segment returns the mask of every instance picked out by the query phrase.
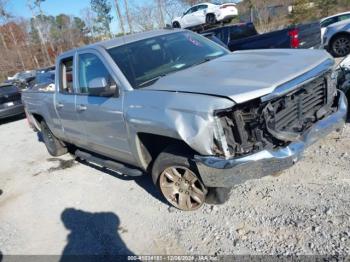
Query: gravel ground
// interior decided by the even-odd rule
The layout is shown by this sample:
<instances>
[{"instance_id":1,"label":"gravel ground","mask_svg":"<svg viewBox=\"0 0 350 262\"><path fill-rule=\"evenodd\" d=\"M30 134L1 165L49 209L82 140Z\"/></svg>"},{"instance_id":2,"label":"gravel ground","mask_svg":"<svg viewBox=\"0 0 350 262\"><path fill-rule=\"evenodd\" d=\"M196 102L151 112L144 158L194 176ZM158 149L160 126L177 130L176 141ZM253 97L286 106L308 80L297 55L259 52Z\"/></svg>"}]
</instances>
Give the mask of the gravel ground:
<instances>
[{"instance_id":1,"label":"gravel ground","mask_svg":"<svg viewBox=\"0 0 350 262\"><path fill-rule=\"evenodd\" d=\"M247 182L234 188L229 201L221 206L207 206L196 212L181 212L167 205L160 196L148 177L132 178L125 177L74 161L69 155L59 158L51 158L46 151L44 144L39 142L37 135L29 129L25 120L17 119L0 124L0 251L4 254L98 254L102 253L125 254L205 254L209 255L222 254L305 254L350 255L350 124L347 125L342 134L334 133L308 149L303 160L277 177L270 176L260 180Z\"/></svg>"}]
</instances>

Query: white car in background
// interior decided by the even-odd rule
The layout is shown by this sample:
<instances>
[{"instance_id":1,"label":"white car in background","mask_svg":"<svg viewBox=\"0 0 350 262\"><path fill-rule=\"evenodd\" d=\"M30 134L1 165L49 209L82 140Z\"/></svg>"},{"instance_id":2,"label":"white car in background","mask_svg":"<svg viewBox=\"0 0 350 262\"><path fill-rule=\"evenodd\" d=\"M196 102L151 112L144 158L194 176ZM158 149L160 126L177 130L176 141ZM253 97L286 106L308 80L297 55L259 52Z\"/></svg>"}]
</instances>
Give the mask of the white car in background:
<instances>
[{"instance_id":1,"label":"white car in background","mask_svg":"<svg viewBox=\"0 0 350 262\"><path fill-rule=\"evenodd\" d=\"M327 27L338 22L345 20L350 19L350 11L348 12L338 13L338 14L321 19L320 23L321 25L321 34L322 40Z\"/></svg>"},{"instance_id":2,"label":"white car in background","mask_svg":"<svg viewBox=\"0 0 350 262\"><path fill-rule=\"evenodd\" d=\"M172 22L172 26L175 28L186 28L193 27L201 25L208 24L212 25L218 22L224 22L229 21L233 18L238 15L238 9L236 8L236 4L232 3L220 4L204 3L193 6L189 9L180 17L175 18Z\"/></svg>"},{"instance_id":3,"label":"white car in background","mask_svg":"<svg viewBox=\"0 0 350 262\"><path fill-rule=\"evenodd\" d=\"M323 41L322 41L325 49L329 51L334 57L343 57L350 54L350 19L348 19L333 24L328 26L324 32Z\"/></svg>"}]
</instances>

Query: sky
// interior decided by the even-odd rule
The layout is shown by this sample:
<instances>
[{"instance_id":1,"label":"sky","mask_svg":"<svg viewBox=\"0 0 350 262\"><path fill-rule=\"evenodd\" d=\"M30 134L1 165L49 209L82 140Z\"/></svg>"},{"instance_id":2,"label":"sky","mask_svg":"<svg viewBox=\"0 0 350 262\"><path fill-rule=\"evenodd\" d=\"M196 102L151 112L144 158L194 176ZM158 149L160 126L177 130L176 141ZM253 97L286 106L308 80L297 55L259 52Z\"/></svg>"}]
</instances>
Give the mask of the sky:
<instances>
[{"instance_id":1,"label":"sky","mask_svg":"<svg viewBox=\"0 0 350 262\"><path fill-rule=\"evenodd\" d=\"M45 0L42 4L42 8L45 14L55 16L63 13L68 15L81 16L81 10L82 10L90 5L90 0ZM9 0L7 7L11 14L15 16L20 16L26 18L31 18L31 13L27 5L28 0ZM113 0L111 0L112 6L111 14L113 15L114 19L112 20L111 29L113 33L119 33L119 23L116 17L116 13ZM141 5L151 0L128 0L132 4L137 5ZM122 1L120 1L122 10L123 8ZM237 0L233 0L233 2L240 2Z\"/></svg>"},{"instance_id":2,"label":"sky","mask_svg":"<svg viewBox=\"0 0 350 262\"><path fill-rule=\"evenodd\" d=\"M81 16L81 10L82 10L90 5L90 0L45 0L42 4L42 8L45 14L49 15L53 15L55 16L63 13L68 15ZM28 0L9 0L7 7L11 14L15 16L20 16L26 18L31 18L31 13L27 5ZM112 21L111 28L112 32L117 33L119 29L119 24L115 14L114 1L110 1L112 4L112 8L111 13L114 18ZM148 0L132 0L133 3L137 4L141 4L146 2Z\"/></svg>"}]
</instances>

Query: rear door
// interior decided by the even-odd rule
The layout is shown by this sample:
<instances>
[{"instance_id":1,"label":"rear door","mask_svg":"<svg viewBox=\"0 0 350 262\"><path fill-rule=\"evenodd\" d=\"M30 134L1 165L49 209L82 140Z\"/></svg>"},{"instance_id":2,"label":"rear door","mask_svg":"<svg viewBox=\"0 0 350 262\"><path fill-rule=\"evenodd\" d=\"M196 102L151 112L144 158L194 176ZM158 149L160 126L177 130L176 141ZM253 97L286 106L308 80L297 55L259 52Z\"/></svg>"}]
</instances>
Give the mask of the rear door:
<instances>
[{"instance_id":1,"label":"rear door","mask_svg":"<svg viewBox=\"0 0 350 262\"><path fill-rule=\"evenodd\" d=\"M127 163L134 163L132 153L131 155L128 139L127 131L123 115L123 93L121 90L119 82L114 75L108 64L100 54L95 49L80 51L77 56L78 84L78 92L76 102L79 121L83 124L83 128L87 141L86 147L93 151Z\"/></svg>"},{"instance_id":2,"label":"rear door","mask_svg":"<svg viewBox=\"0 0 350 262\"><path fill-rule=\"evenodd\" d=\"M58 84L57 91L55 96L54 105L57 113L60 119L64 135L66 139L76 144L80 145L84 144L85 140L85 135L82 128L77 115L76 108L75 80L76 76L74 67L75 61L75 54L71 55L60 59L58 73L59 71L59 76L56 82Z\"/></svg>"},{"instance_id":3,"label":"rear door","mask_svg":"<svg viewBox=\"0 0 350 262\"><path fill-rule=\"evenodd\" d=\"M196 10L193 14L194 25L198 25L205 24L206 22L206 16L208 5L204 4L200 5L198 5Z\"/></svg>"}]
</instances>

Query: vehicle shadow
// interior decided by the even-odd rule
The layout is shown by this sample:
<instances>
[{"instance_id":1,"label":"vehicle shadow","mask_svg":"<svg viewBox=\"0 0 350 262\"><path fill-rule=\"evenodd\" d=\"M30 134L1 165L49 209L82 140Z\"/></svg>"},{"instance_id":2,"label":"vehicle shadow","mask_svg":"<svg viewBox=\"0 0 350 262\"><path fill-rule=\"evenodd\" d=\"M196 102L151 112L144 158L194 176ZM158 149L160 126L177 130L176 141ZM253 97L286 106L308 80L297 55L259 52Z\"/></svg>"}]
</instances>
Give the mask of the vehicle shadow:
<instances>
[{"instance_id":1,"label":"vehicle shadow","mask_svg":"<svg viewBox=\"0 0 350 262\"><path fill-rule=\"evenodd\" d=\"M129 250L119 235L118 230L121 233L125 232L123 228L120 227L120 221L117 215L111 212L92 213L72 208L66 208L61 215L61 219L64 225L70 232L67 238L67 243L62 253L60 260L61 262L72 261L118 261L119 256L133 255L132 251Z\"/></svg>"},{"instance_id":2,"label":"vehicle shadow","mask_svg":"<svg viewBox=\"0 0 350 262\"><path fill-rule=\"evenodd\" d=\"M135 177L128 176L124 175L112 170L92 164L88 162L81 160L78 158L75 160L81 164L88 166L97 170L105 173L106 174L122 180L127 181L133 180L136 184L142 188L153 197L158 200L162 203L170 207L170 206L163 197L157 188L154 184L151 177L149 175L145 174L141 176Z\"/></svg>"},{"instance_id":3,"label":"vehicle shadow","mask_svg":"<svg viewBox=\"0 0 350 262\"><path fill-rule=\"evenodd\" d=\"M4 119L0 119L0 125L4 125L10 123L22 120L26 117L24 113L16 116L9 117Z\"/></svg>"}]
</instances>

